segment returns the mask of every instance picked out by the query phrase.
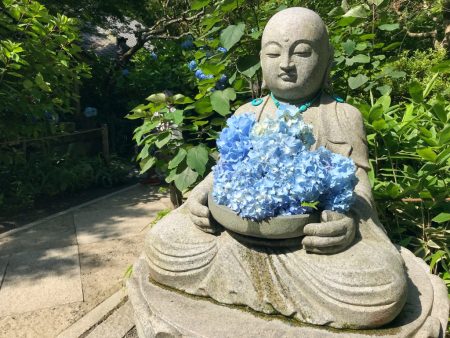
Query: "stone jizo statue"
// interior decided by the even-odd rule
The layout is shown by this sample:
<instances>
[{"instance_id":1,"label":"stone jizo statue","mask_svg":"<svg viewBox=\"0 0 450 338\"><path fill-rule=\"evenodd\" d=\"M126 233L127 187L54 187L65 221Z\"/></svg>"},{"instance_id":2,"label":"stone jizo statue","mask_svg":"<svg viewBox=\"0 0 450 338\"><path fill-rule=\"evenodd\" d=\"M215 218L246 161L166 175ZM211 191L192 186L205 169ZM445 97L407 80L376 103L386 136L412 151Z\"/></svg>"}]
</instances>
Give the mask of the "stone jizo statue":
<instances>
[{"instance_id":1,"label":"stone jizo statue","mask_svg":"<svg viewBox=\"0 0 450 338\"><path fill-rule=\"evenodd\" d=\"M280 102L298 106L306 105L303 114L304 121L312 125L316 142L313 149L323 146L332 151L351 158L357 166L358 183L355 189L356 199L347 215L329 211L322 212L320 222L306 225L303 237L284 239L259 238L240 235L224 229L212 219L207 203L208 195L212 188L213 180L211 174L192 191L186 203L171 213L151 228L145 242L144 255L151 280L189 294L209 297L222 304L243 305L261 313L282 315L305 323L330 326L336 328L377 328L392 321L401 312L407 297L407 277L403 258L388 238L377 216L367 173L369 169L368 154L362 116L356 108L326 94L326 90L333 54L325 24L316 13L304 8L289 8L278 13L269 20L262 36L261 65L265 84L272 94L240 107L235 113L255 112L258 120L273 116Z\"/></svg>"}]
</instances>

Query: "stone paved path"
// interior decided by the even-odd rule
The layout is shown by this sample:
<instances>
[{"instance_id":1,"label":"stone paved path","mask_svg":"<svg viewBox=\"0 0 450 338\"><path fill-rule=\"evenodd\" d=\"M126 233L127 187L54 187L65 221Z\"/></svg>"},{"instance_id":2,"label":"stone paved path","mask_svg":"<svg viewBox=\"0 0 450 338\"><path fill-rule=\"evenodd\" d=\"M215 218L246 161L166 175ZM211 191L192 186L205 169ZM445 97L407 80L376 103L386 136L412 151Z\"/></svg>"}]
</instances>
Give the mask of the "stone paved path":
<instances>
[{"instance_id":1,"label":"stone paved path","mask_svg":"<svg viewBox=\"0 0 450 338\"><path fill-rule=\"evenodd\" d=\"M170 204L167 197L157 192L157 187L137 185L92 202L35 223L30 227L8 234L0 234L0 337L54 337L122 287L126 270L136 259L141 251L145 233L158 211L169 208Z\"/></svg>"}]
</instances>

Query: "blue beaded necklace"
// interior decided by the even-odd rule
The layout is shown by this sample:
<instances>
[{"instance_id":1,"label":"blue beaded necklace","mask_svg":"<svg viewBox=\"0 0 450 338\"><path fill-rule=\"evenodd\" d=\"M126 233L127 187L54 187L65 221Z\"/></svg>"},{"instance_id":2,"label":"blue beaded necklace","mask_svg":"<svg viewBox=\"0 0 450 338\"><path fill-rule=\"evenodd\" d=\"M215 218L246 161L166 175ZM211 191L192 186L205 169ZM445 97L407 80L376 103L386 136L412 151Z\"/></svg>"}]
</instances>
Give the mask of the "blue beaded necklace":
<instances>
[{"instance_id":1,"label":"blue beaded necklace","mask_svg":"<svg viewBox=\"0 0 450 338\"><path fill-rule=\"evenodd\" d=\"M323 91L319 91L319 93L312 100L302 104L301 105L297 107L298 109L297 113L298 112L302 113L306 111L321 95ZM251 104L254 106L258 106L263 102L263 98L257 98L253 100L252 99ZM279 108L280 104L281 104L274 96L272 92L271 91L270 95L276 107ZM345 100L338 96L334 95L333 95L333 97L337 102L341 103L345 102L343 101Z\"/></svg>"},{"instance_id":2,"label":"blue beaded necklace","mask_svg":"<svg viewBox=\"0 0 450 338\"><path fill-rule=\"evenodd\" d=\"M303 113L304 112L321 96L322 92L323 91L319 91L319 92L313 99L302 104L296 107L298 108L297 112ZM279 108L280 104L281 104L274 96L272 92L271 91L270 95L276 107Z\"/></svg>"}]
</instances>

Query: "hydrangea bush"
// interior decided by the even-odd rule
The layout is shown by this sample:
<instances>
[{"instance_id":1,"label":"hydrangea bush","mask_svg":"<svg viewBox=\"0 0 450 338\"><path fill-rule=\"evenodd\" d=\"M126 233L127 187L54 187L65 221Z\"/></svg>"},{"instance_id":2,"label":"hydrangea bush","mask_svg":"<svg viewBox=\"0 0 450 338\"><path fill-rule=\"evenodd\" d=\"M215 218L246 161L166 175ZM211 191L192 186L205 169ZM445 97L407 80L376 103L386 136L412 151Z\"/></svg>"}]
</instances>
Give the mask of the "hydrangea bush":
<instances>
[{"instance_id":1,"label":"hydrangea bush","mask_svg":"<svg viewBox=\"0 0 450 338\"><path fill-rule=\"evenodd\" d=\"M348 211L354 197L353 191L357 181L355 174L356 168L352 160L321 147L314 151L310 150L315 141L311 127L305 123L295 106L281 105L276 113L276 118L269 118L257 123L254 113L247 113L231 117L227 122L227 127L223 129L217 142L221 158L213 170L214 179L213 196L216 203L227 206L243 217L252 219L257 221L281 215L293 215L313 212L316 205L319 210Z\"/></svg>"}]
</instances>

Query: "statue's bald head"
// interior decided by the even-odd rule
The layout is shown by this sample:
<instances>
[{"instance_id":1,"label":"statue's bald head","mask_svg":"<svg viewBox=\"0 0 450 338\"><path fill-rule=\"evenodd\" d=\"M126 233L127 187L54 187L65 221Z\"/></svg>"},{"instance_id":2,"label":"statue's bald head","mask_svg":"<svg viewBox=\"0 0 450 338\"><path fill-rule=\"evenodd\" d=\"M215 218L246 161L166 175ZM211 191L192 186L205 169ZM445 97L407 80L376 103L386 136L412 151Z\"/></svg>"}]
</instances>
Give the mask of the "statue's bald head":
<instances>
[{"instance_id":1,"label":"statue's bald head","mask_svg":"<svg viewBox=\"0 0 450 338\"><path fill-rule=\"evenodd\" d=\"M267 23L262 36L262 44L274 38L282 38L288 35L295 34L302 39L307 39L311 41L315 41L328 45L329 41L327 30L325 24L318 14L311 10L301 7L293 7L281 11L275 14Z\"/></svg>"},{"instance_id":2,"label":"statue's bald head","mask_svg":"<svg viewBox=\"0 0 450 338\"><path fill-rule=\"evenodd\" d=\"M294 7L280 11L269 20L264 30L262 38L261 64L264 78L268 87L276 96L289 100L297 100L309 97L317 92L324 85L332 56L332 49L330 45L326 26L318 14L308 9L299 7Z\"/></svg>"}]
</instances>

